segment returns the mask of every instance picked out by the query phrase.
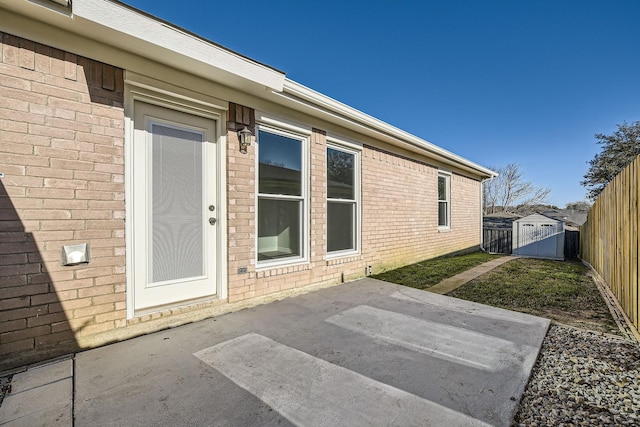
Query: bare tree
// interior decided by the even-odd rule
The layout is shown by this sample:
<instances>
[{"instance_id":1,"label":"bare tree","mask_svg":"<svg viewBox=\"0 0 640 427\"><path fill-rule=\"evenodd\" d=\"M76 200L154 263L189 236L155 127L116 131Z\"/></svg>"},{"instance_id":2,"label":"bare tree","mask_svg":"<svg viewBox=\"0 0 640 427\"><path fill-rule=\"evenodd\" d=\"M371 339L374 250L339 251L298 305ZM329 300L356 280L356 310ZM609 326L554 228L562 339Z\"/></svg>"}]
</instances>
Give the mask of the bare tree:
<instances>
[{"instance_id":1,"label":"bare tree","mask_svg":"<svg viewBox=\"0 0 640 427\"><path fill-rule=\"evenodd\" d=\"M493 170L499 173L499 176L488 181L485 181L483 185L484 205L484 213L489 214L499 212L514 213L517 206L519 210L527 210L528 207L533 208L534 206L544 204L550 192L550 188L537 187L531 182L525 180L523 172L518 164L510 163L503 167L492 167Z\"/></svg>"}]
</instances>

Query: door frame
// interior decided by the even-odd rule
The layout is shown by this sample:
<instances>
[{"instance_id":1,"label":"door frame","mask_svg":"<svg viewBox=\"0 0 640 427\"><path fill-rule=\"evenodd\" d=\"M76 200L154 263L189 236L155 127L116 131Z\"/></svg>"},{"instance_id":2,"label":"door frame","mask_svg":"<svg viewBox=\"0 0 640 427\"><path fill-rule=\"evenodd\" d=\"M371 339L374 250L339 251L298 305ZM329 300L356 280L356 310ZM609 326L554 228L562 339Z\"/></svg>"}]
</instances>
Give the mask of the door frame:
<instances>
[{"instance_id":1,"label":"door frame","mask_svg":"<svg viewBox=\"0 0 640 427\"><path fill-rule=\"evenodd\" d=\"M226 300L228 296L227 271L227 182L226 160L227 156L226 117L228 103L216 98L181 88L130 72L125 72L125 100L124 105L125 121L124 125L125 135L124 145L125 181L125 234L126 264L125 268L126 280L126 313L128 319L178 306L200 303L204 300ZM136 268L145 268L145 266L136 266L134 262L135 245L134 238L135 217L133 209L133 199L135 195L133 179L134 129L134 105L137 101L213 120L216 137L216 206L218 225L216 248L216 295L186 302L182 301L149 309L135 310L135 292L134 281Z\"/></svg>"}]
</instances>

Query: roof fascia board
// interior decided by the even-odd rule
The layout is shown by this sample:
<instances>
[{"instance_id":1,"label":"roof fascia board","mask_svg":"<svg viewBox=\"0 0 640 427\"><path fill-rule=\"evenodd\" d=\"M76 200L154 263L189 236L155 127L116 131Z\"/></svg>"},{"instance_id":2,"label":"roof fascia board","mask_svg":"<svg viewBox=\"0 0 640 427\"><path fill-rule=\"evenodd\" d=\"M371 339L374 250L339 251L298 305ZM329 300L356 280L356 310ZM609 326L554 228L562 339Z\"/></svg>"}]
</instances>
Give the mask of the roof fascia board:
<instances>
[{"instance_id":1,"label":"roof fascia board","mask_svg":"<svg viewBox=\"0 0 640 427\"><path fill-rule=\"evenodd\" d=\"M103 27L106 31L95 35L95 29L86 36L100 37L101 41L114 44L122 49L133 50L144 56L159 49L163 57L151 59L157 60L162 59L166 62L167 56L176 55L189 58L225 72L233 74L275 90L282 90L285 77L283 73L233 52L168 23L142 13L121 3L107 0L73 0L72 9L74 18L81 18Z\"/></svg>"},{"instance_id":2,"label":"roof fascia board","mask_svg":"<svg viewBox=\"0 0 640 427\"><path fill-rule=\"evenodd\" d=\"M52 2L0 0L0 8L5 8L34 21L55 27L75 35L78 39L73 45L79 47L74 53L85 55L89 54L81 47L91 45L90 41L98 42L110 47L204 77L223 84L248 90L254 90L258 87L281 91L286 77L284 73L227 49L187 31L122 3L112 0L74 0L70 11ZM17 28L14 34L29 38L32 32L36 37L41 35L34 24L26 28ZM101 50L93 50L89 56L93 59L104 60ZM2 22L0 28L11 29L16 26L8 22ZM43 43L48 41L40 36L38 41ZM56 45L54 41L47 44Z\"/></svg>"},{"instance_id":3,"label":"roof fascia board","mask_svg":"<svg viewBox=\"0 0 640 427\"><path fill-rule=\"evenodd\" d=\"M4 0L0 0L0 31L20 37L55 48L99 61L118 67L138 75L152 76L157 81L172 82L176 85L188 88L201 88L202 93L211 93L218 97L248 105L256 99L265 99L267 95L271 93L265 86L230 75L226 76L224 81L213 79L212 74L212 68L193 60L189 70L181 70L172 64L150 60L139 55L93 40L81 37L64 29L63 26L69 26L69 17L61 14L57 19L50 18L51 22L60 20L67 25L57 22L53 25L17 12L2 9ZM242 92L238 92L238 87L243 88Z\"/></svg>"},{"instance_id":4,"label":"roof fascia board","mask_svg":"<svg viewBox=\"0 0 640 427\"><path fill-rule=\"evenodd\" d=\"M450 152L422 139L333 99L291 80L286 78L282 96L300 104L305 104L316 112L321 112L335 122L336 120L349 123L350 127L357 126L362 130L368 133L373 132L378 138L383 137L386 141L434 159L446 164L471 172L482 177L496 177L497 173Z\"/></svg>"}]
</instances>

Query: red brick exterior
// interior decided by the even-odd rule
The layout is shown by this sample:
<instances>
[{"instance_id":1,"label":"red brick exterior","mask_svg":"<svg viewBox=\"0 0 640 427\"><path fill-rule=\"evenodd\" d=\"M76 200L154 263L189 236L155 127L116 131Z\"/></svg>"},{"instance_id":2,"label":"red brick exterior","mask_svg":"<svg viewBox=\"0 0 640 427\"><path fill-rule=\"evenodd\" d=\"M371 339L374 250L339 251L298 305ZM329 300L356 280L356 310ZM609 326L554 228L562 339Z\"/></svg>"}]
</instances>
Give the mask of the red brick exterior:
<instances>
[{"instance_id":1,"label":"red brick exterior","mask_svg":"<svg viewBox=\"0 0 640 427\"><path fill-rule=\"evenodd\" d=\"M240 153L236 131L239 125L256 125L253 109L230 103L227 127L227 278L228 300L214 300L127 319L125 260L124 79L121 69L0 32L0 171L6 175L0 181L0 363L0 369L156 330L264 301L252 298L288 294L363 277L368 266L376 272L447 253L478 247L480 236L480 182L455 173L451 177L451 228L440 232L437 225L437 168L428 161L370 140L361 149L361 253L337 259L327 259L326 133L317 122L309 141L309 191L307 221L309 255L306 262L262 270L256 267L256 172L255 145L250 145L247 154ZM91 263L64 268L60 262L61 245L88 242L91 249ZM247 273L239 273L238 268L247 268Z\"/></svg>"}]
</instances>

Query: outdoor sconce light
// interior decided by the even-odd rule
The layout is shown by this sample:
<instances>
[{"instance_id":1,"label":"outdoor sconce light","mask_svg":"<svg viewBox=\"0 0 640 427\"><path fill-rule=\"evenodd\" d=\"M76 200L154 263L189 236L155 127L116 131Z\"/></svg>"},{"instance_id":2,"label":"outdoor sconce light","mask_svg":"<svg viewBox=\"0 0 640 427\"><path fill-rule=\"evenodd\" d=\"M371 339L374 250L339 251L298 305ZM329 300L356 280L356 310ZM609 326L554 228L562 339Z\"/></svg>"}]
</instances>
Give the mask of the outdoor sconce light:
<instances>
[{"instance_id":1,"label":"outdoor sconce light","mask_svg":"<svg viewBox=\"0 0 640 427\"><path fill-rule=\"evenodd\" d=\"M244 154L248 153L247 152L247 147L252 144L251 143L252 132L245 126L243 129L238 131L239 142L240 146L240 152Z\"/></svg>"}]
</instances>

